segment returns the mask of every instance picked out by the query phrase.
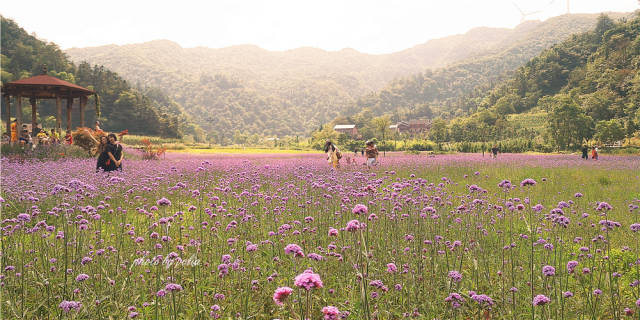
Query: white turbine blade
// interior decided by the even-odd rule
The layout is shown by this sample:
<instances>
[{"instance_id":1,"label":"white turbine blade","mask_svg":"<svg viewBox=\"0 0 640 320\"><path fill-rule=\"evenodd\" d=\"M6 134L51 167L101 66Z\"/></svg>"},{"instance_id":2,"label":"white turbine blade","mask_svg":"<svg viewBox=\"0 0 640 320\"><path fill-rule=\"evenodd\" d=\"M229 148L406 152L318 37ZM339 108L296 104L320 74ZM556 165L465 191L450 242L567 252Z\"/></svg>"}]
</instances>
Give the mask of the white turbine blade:
<instances>
[{"instance_id":1,"label":"white turbine blade","mask_svg":"<svg viewBox=\"0 0 640 320\"><path fill-rule=\"evenodd\" d=\"M524 15L525 14L516 3L512 1L512 3L521 14L522 15Z\"/></svg>"}]
</instances>

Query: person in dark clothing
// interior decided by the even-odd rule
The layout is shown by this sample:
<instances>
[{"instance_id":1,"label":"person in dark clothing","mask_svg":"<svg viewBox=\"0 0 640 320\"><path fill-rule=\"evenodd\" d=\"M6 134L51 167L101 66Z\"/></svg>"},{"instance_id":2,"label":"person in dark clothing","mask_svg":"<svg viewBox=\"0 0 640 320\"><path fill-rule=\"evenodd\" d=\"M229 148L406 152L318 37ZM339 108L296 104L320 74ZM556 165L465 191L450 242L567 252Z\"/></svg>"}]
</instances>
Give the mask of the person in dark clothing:
<instances>
[{"instance_id":1,"label":"person in dark clothing","mask_svg":"<svg viewBox=\"0 0 640 320\"><path fill-rule=\"evenodd\" d=\"M583 145L582 150L582 159L588 160L589 159L588 152L589 150L587 146L585 145Z\"/></svg>"},{"instance_id":2,"label":"person in dark clothing","mask_svg":"<svg viewBox=\"0 0 640 320\"><path fill-rule=\"evenodd\" d=\"M107 147L109 143L107 136L102 136L99 143L97 152L99 155L97 160L96 171L97 172L101 171L99 170L107 171L107 160L110 160L109 156L107 152Z\"/></svg>"},{"instance_id":3,"label":"person in dark clothing","mask_svg":"<svg viewBox=\"0 0 640 320\"><path fill-rule=\"evenodd\" d=\"M361 149L360 152L361 152L361 156L364 156L364 149Z\"/></svg>"},{"instance_id":4,"label":"person in dark clothing","mask_svg":"<svg viewBox=\"0 0 640 320\"><path fill-rule=\"evenodd\" d=\"M32 137L37 137L37 136L42 130L39 126L39 125L37 122L34 127L32 129Z\"/></svg>"},{"instance_id":5,"label":"person in dark clothing","mask_svg":"<svg viewBox=\"0 0 640 320\"><path fill-rule=\"evenodd\" d=\"M497 157L497 155L499 151L499 149L495 144L491 149L492 156L495 160Z\"/></svg>"},{"instance_id":6,"label":"person in dark clothing","mask_svg":"<svg viewBox=\"0 0 640 320\"><path fill-rule=\"evenodd\" d=\"M106 150L109 158L107 161L106 171L121 170L122 172L122 165L121 161L123 160L123 156L122 147L118 142L117 144L117 138L115 134L112 133L108 135L109 145L108 143Z\"/></svg>"}]
</instances>

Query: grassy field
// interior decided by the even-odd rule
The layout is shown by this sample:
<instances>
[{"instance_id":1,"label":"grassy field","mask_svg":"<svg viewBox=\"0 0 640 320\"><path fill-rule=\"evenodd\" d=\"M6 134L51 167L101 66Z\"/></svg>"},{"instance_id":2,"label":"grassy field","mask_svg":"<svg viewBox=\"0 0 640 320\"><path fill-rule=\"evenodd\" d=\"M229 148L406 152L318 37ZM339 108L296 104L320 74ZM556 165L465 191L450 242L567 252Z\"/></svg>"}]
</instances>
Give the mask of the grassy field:
<instances>
[{"instance_id":1,"label":"grassy field","mask_svg":"<svg viewBox=\"0 0 640 320\"><path fill-rule=\"evenodd\" d=\"M109 319L137 318L148 319L273 319L332 318L363 319L515 319L615 319L638 312L640 265L634 263L639 256L640 157L603 156L599 161L580 161L578 157L563 155L501 155L496 161L476 154L424 155L394 155L381 159L381 165L373 168L344 164L336 171L329 168L322 154L203 154L184 158L171 154L163 161L126 161L125 171L108 174L94 173L94 159L39 162L2 160L2 240L0 317L10 319Z\"/></svg>"}]
</instances>

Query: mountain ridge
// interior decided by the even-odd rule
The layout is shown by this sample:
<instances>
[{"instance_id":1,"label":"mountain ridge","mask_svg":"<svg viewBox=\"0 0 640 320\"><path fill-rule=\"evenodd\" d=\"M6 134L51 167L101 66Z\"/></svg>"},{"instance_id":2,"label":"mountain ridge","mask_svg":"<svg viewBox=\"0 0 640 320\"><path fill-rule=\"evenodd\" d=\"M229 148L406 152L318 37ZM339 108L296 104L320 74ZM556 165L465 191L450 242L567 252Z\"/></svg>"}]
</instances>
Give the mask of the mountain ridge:
<instances>
[{"instance_id":1,"label":"mountain ridge","mask_svg":"<svg viewBox=\"0 0 640 320\"><path fill-rule=\"evenodd\" d=\"M226 131L243 130L266 135L305 135L320 125L340 115L358 113L358 99L384 89L397 79L409 78L426 70L450 67L470 60L474 68L498 74L515 69L546 48L566 38L573 32L586 31L594 26L597 15L581 14L556 17L542 21L526 22L513 29L479 27L448 40L438 39L392 54L372 55L354 50L327 51L311 47L299 48L286 51L269 51L253 45L244 45L215 49L203 47L183 48L176 43L165 40L153 41L140 44L69 49L65 51L72 60L77 62L85 60L92 64L101 64L120 73L127 79L142 86L163 88L196 119L207 119L213 114L226 115L230 118L215 124L201 120L200 125L208 131ZM479 61L509 50L518 58L496 59L478 66ZM461 95L474 87L452 90L446 94ZM248 120L255 117L251 113L260 113L266 118L259 121Z\"/></svg>"}]
</instances>

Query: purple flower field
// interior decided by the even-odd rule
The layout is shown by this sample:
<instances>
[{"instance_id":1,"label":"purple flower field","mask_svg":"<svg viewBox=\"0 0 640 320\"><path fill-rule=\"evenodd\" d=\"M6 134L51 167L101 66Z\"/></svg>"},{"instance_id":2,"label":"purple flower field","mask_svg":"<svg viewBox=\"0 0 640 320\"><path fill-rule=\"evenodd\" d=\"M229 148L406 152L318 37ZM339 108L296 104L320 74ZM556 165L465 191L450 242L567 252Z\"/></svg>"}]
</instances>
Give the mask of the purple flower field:
<instances>
[{"instance_id":1,"label":"purple flower field","mask_svg":"<svg viewBox=\"0 0 640 320\"><path fill-rule=\"evenodd\" d=\"M640 316L640 157L603 156L597 161L580 160L579 156L502 154L497 160L475 154L424 156L390 154L371 170L361 165L344 165L337 171L329 168L322 154L234 155L202 155L168 154L166 161L125 161L123 173L94 173L95 160L76 160L22 163L1 159L2 250L0 259L1 319L118 319L129 318L152 319L433 319L510 319L525 317L535 319L604 319Z\"/></svg>"}]
</instances>

